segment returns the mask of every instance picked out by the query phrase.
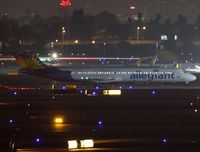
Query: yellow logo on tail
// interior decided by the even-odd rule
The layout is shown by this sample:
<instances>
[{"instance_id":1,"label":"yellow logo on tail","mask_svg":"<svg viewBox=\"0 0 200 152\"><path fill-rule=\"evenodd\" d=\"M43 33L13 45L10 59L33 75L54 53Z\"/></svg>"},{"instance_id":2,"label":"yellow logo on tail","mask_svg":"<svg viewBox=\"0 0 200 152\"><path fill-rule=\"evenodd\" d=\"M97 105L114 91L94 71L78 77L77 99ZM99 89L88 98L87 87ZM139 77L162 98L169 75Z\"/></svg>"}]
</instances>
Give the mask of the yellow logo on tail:
<instances>
[{"instance_id":1,"label":"yellow logo on tail","mask_svg":"<svg viewBox=\"0 0 200 152\"><path fill-rule=\"evenodd\" d=\"M42 69L43 67L44 66L35 59L35 58L30 55L22 54L16 54L15 57L16 61L22 68L37 69Z\"/></svg>"}]
</instances>

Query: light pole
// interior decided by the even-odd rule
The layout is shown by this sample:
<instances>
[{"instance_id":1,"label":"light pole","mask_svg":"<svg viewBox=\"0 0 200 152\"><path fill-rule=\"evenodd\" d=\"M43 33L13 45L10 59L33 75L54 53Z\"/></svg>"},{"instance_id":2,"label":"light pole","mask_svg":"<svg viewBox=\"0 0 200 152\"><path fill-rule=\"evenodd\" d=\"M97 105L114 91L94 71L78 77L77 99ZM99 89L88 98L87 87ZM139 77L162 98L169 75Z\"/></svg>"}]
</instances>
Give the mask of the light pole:
<instances>
[{"instance_id":1,"label":"light pole","mask_svg":"<svg viewBox=\"0 0 200 152\"><path fill-rule=\"evenodd\" d=\"M145 31L147 29L146 26L140 27L138 25L137 30L137 36L136 36L138 41L139 39L140 41L140 30Z\"/></svg>"},{"instance_id":2,"label":"light pole","mask_svg":"<svg viewBox=\"0 0 200 152\"><path fill-rule=\"evenodd\" d=\"M137 37L136 35L138 41L140 37L140 27L138 25L137 30Z\"/></svg>"},{"instance_id":3,"label":"light pole","mask_svg":"<svg viewBox=\"0 0 200 152\"><path fill-rule=\"evenodd\" d=\"M143 26L142 29L143 30L142 35L142 39L144 39L144 34L143 34L146 29L146 26Z\"/></svg>"},{"instance_id":4,"label":"light pole","mask_svg":"<svg viewBox=\"0 0 200 152\"><path fill-rule=\"evenodd\" d=\"M65 42L64 38L66 31L65 32L65 27L62 27L61 31L62 39L62 45L61 46L63 50L64 47L64 40Z\"/></svg>"},{"instance_id":5,"label":"light pole","mask_svg":"<svg viewBox=\"0 0 200 152\"><path fill-rule=\"evenodd\" d=\"M64 45L64 36L66 32L65 29L65 27L62 27L62 33L61 31L62 37L62 42Z\"/></svg>"}]
</instances>

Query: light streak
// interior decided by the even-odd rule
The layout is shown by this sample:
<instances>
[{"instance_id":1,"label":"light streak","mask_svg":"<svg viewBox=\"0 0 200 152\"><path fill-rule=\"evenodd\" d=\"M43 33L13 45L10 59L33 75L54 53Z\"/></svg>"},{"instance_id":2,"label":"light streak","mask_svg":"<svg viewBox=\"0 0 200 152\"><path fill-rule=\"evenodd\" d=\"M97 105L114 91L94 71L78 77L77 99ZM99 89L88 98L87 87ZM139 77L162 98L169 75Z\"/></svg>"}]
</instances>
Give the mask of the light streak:
<instances>
[{"instance_id":1,"label":"light streak","mask_svg":"<svg viewBox=\"0 0 200 152\"><path fill-rule=\"evenodd\" d=\"M138 60L141 58L120 58L106 57L58 57L57 60ZM0 61L15 61L15 58L0 58ZM46 59L49 57L38 57L41 59L46 58ZM51 59L53 58L48 58Z\"/></svg>"}]
</instances>

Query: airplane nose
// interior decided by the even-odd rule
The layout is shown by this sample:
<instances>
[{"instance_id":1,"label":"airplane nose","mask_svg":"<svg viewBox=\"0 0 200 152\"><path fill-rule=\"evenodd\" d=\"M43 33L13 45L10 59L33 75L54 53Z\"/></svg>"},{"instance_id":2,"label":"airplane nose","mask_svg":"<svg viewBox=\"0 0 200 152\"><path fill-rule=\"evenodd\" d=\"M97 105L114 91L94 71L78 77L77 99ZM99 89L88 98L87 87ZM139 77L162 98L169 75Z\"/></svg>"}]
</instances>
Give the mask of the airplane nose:
<instances>
[{"instance_id":1,"label":"airplane nose","mask_svg":"<svg viewBox=\"0 0 200 152\"><path fill-rule=\"evenodd\" d=\"M197 79L196 76L192 75L191 74L190 81L195 81Z\"/></svg>"}]
</instances>

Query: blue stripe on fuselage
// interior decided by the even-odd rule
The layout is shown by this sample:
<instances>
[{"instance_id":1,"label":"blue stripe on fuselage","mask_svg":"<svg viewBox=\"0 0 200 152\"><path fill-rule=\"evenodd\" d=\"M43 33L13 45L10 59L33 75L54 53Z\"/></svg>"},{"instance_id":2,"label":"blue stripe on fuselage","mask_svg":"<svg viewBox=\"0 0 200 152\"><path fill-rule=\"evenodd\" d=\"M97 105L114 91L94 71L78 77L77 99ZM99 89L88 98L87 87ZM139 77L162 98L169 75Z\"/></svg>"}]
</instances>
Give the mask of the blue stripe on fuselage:
<instances>
[{"instance_id":1,"label":"blue stripe on fuselage","mask_svg":"<svg viewBox=\"0 0 200 152\"><path fill-rule=\"evenodd\" d=\"M62 71L56 68L46 68L42 69L32 70L31 74L37 76L50 79L60 81L73 81L71 74L71 71Z\"/></svg>"}]
</instances>

